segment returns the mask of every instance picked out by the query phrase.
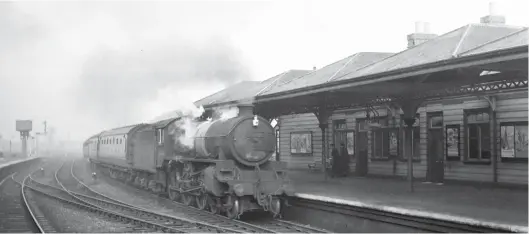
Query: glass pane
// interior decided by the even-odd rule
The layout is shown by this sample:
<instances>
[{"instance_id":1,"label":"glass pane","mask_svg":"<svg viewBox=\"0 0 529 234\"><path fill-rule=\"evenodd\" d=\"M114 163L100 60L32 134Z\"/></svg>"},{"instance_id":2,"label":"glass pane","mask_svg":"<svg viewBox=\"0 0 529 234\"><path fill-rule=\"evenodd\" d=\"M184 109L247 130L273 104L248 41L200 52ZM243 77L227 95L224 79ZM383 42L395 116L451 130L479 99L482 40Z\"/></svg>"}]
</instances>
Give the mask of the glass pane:
<instances>
[{"instance_id":1,"label":"glass pane","mask_svg":"<svg viewBox=\"0 0 529 234\"><path fill-rule=\"evenodd\" d=\"M489 121L489 114L485 112L483 114L483 120L485 121Z\"/></svg>"},{"instance_id":2,"label":"glass pane","mask_svg":"<svg viewBox=\"0 0 529 234\"><path fill-rule=\"evenodd\" d=\"M398 145L397 130L391 130L389 133L388 139L389 143L389 151L390 155L397 155Z\"/></svg>"},{"instance_id":3,"label":"glass pane","mask_svg":"<svg viewBox=\"0 0 529 234\"><path fill-rule=\"evenodd\" d=\"M383 149L382 154L381 156L385 157L389 155L389 151L388 153L390 147L389 140L389 131L384 131L383 134Z\"/></svg>"},{"instance_id":4,"label":"glass pane","mask_svg":"<svg viewBox=\"0 0 529 234\"><path fill-rule=\"evenodd\" d=\"M475 159L479 158L479 150L480 152L479 143L479 126L474 124L470 125L469 126L469 158Z\"/></svg>"},{"instance_id":5,"label":"glass pane","mask_svg":"<svg viewBox=\"0 0 529 234\"><path fill-rule=\"evenodd\" d=\"M515 157L514 150L514 126L501 126L501 137L500 135L501 141L501 157L511 158Z\"/></svg>"},{"instance_id":6,"label":"glass pane","mask_svg":"<svg viewBox=\"0 0 529 234\"><path fill-rule=\"evenodd\" d=\"M449 157L458 157L459 155L459 127L457 126L451 126L446 128L446 138L447 150L446 155Z\"/></svg>"},{"instance_id":7,"label":"glass pane","mask_svg":"<svg viewBox=\"0 0 529 234\"><path fill-rule=\"evenodd\" d=\"M420 157L420 128L416 127L415 129L414 127L413 139L414 137L414 146L413 144L414 150L414 159L419 159Z\"/></svg>"},{"instance_id":8,"label":"glass pane","mask_svg":"<svg viewBox=\"0 0 529 234\"><path fill-rule=\"evenodd\" d=\"M443 120L442 116L434 116L436 117L431 117L430 120L430 127L442 127L443 125Z\"/></svg>"},{"instance_id":9,"label":"glass pane","mask_svg":"<svg viewBox=\"0 0 529 234\"><path fill-rule=\"evenodd\" d=\"M524 126L515 126L515 145L514 143L515 149L515 157L520 158L528 158L528 126L526 125Z\"/></svg>"}]
</instances>

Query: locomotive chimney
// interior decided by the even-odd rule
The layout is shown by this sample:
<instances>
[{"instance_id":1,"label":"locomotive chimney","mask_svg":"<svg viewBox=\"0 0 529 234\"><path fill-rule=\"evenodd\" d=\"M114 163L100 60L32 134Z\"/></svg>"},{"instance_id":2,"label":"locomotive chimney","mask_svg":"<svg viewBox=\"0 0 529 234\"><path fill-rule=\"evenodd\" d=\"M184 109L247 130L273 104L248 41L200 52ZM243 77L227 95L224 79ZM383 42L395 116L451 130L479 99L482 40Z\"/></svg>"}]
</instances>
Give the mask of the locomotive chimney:
<instances>
[{"instance_id":1,"label":"locomotive chimney","mask_svg":"<svg viewBox=\"0 0 529 234\"><path fill-rule=\"evenodd\" d=\"M239 111L238 110L238 115L241 116L253 116L253 105L249 104L240 104L237 106Z\"/></svg>"}]
</instances>

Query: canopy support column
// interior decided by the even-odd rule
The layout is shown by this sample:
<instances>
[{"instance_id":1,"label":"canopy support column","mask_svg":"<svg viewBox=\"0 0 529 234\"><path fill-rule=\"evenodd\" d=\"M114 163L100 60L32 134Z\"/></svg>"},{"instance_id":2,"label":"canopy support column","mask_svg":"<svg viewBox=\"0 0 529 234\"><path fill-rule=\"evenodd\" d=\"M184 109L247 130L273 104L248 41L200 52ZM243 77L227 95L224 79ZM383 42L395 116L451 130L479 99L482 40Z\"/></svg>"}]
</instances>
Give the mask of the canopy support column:
<instances>
[{"instance_id":1,"label":"canopy support column","mask_svg":"<svg viewBox=\"0 0 529 234\"><path fill-rule=\"evenodd\" d=\"M330 114L326 106L326 102L324 101L320 106L314 113L316 116L319 122L319 128L321 129L322 137L322 170L324 175L324 179L327 180L328 175L327 168L327 164L328 150L326 150L326 130L328 126L328 121Z\"/></svg>"},{"instance_id":2,"label":"canopy support column","mask_svg":"<svg viewBox=\"0 0 529 234\"><path fill-rule=\"evenodd\" d=\"M407 127L406 132L407 130L406 137L406 141L405 139L406 144L410 145L410 149L407 153L408 165L408 177L410 189L411 192L414 192L413 164L414 152L414 145L413 126L416 120L416 114L419 107L422 103L422 100L403 100L398 103L403 112L403 120Z\"/></svg>"}]
</instances>

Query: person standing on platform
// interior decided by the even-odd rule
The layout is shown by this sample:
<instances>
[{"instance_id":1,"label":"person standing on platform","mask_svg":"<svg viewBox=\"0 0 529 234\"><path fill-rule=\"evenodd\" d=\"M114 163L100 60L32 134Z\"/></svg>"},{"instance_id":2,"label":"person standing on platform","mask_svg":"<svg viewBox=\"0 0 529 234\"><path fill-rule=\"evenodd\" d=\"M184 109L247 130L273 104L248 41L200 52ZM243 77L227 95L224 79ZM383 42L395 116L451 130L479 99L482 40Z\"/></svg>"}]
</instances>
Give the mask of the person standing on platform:
<instances>
[{"instance_id":1,"label":"person standing on platform","mask_svg":"<svg viewBox=\"0 0 529 234\"><path fill-rule=\"evenodd\" d=\"M336 148L334 144L331 144L332 152L331 151L332 160L332 164L331 177L337 176L339 175L340 165L340 161L339 159L340 157L338 149Z\"/></svg>"},{"instance_id":2,"label":"person standing on platform","mask_svg":"<svg viewBox=\"0 0 529 234\"><path fill-rule=\"evenodd\" d=\"M348 175L349 171L349 156L347 150L347 149L344 143L341 143L339 152L341 160L340 161L340 170L340 176L345 177Z\"/></svg>"}]
</instances>

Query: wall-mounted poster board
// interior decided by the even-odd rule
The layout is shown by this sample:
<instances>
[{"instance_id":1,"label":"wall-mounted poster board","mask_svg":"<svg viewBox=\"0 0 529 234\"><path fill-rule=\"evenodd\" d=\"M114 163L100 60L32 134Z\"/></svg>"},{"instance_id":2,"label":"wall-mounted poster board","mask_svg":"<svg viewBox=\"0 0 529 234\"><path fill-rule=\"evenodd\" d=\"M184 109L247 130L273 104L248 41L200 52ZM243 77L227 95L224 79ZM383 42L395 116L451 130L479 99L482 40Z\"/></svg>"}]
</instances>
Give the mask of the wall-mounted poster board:
<instances>
[{"instance_id":1,"label":"wall-mounted poster board","mask_svg":"<svg viewBox=\"0 0 529 234\"><path fill-rule=\"evenodd\" d=\"M355 141L354 136L355 138L354 132L350 131L352 132L347 132L347 147L348 155L355 155L355 144L354 146Z\"/></svg>"},{"instance_id":2,"label":"wall-mounted poster board","mask_svg":"<svg viewBox=\"0 0 529 234\"><path fill-rule=\"evenodd\" d=\"M290 138L291 148L291 154L311 154L312 152L312 132L310 131L305 131L303 132L291 132Z\"/></svg>"}]
</instances>

